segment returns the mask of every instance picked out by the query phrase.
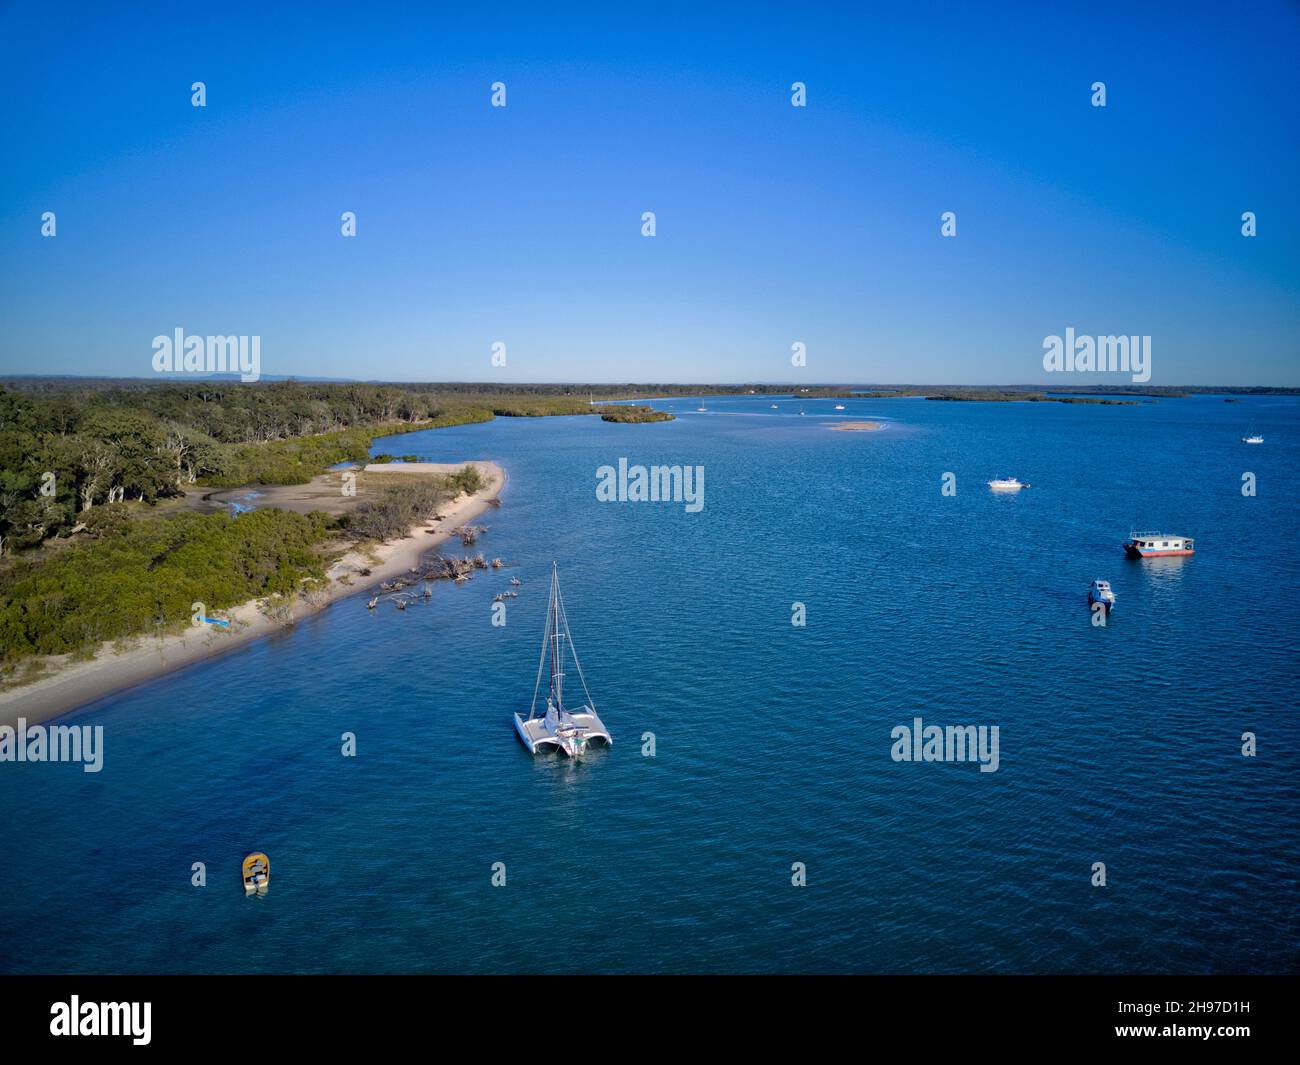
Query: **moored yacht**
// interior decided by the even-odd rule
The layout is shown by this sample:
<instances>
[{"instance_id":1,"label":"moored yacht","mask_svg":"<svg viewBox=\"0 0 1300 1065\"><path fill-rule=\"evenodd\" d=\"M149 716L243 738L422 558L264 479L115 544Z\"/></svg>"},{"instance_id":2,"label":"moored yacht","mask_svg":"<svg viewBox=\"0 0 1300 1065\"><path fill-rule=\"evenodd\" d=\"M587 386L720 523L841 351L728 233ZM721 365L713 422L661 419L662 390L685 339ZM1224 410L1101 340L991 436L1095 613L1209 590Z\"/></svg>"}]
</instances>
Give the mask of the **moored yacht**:
<instances>
[{"instance_id":1,"label":"moored yacht","mask_svg":"<svg viewBox=\"0 0 1300 1065\"><path fill-rule=\"evenodd\" d=\"M1241 438L1241 442L1248 444L1263 444L1264 440L1263 435L1252 433L1249 435Z\"/></svg>"},{"instance_id":2,"label":"moored yacht","mask_svg":"<svg viewBox=\"0 0 1300 1065\"><path fill-rule=\"evenodd\" d=\"M1138 558L1173 556L1185 556L1194 554L1194 539L1162 533L1134 531L1123 545L1129 557Z\"/></svg>"},{"instance_id":3,"label":"moored yacht","mask_svg":"<svg viewBox=\"0 0 1300 1065\"><path fill-rule=\"evenodd\" d=\"M545 632L532 705L527 720L515 712L514 719L517 732L522 743L533 755L543 748L554 749L572 758L580 758L586 751L589 741L596 740L612 746L612 739L598 716L573 645L559 588L557 569L554 564ZM566 709L564 697L565 664L569 653L573 658L586 702L575 710ZM550 680L544 715L536 716L540 683L549 652L550 659Z\"/></svg>"},{"instance_id":4,"label":"moored yacht","mask_svg":"<svg viewBox=\"0 0 1300 1065\"><path fill-rule=\"evenodd\" d=\"M1023 488L1031 487L1028 483L1019 482L1017 478L1010 477L1008 478L995 478L987 483L991 490L998 491L1017 491Z\"/></svg>"}]
</instances>

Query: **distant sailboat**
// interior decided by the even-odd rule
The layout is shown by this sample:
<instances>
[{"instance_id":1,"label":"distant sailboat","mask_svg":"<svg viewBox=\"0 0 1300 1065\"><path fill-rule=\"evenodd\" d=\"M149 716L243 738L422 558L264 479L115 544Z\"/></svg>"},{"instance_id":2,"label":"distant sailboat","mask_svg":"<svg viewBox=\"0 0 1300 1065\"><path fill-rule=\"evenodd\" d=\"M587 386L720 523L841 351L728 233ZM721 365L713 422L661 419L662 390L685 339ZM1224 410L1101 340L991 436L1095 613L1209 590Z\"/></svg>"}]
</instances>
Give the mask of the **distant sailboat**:
<instances>
[{"instance_id":1,"label":"distant sailboat","mask_svg":"<svg viewBox=\"0 0 1300 1065\"><path fill-rule=\"evenodd\" d=\"M612 739L597 714L574 648L559 587L557 568L554 563L545 631L532 704L528 718L524 720L518 712L514 716L516 729L522 743L533 755L543 748L557 749L569 757L578 758L584 754L589 741L598 740L612 746ZM565 664L569 653L573 657L586 702L574 711L566 709L564 699ZM536 715L540 684L549 653L550 678L544 717Z\"/></svg>"}]
</instances>

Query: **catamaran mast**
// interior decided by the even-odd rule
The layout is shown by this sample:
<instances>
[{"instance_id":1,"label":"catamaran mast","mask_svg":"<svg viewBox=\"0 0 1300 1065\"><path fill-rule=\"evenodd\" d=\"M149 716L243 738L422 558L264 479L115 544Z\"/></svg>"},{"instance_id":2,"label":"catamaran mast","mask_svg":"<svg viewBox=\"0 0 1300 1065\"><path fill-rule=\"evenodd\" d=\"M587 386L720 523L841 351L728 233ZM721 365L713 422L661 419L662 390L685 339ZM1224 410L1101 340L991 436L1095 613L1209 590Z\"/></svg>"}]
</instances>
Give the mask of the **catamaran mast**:
<instances>
[{"instance_id":1,"label":"catamaran mast","mask_svg":"<svg viewBox=\"0 0 1300 1065\"><path fill-rule=\"evenodd\" d=\"M548 654L550 659L548 702L554 705L557 711L562 710L563 688L566 675L565 660L567 653L572 653L580 682L588 706L594 711L595 703L586 684L581 664L568 627L567 617L559 587L557 564L552 562L552 580L542 644L540 650L533 698L529 713L529 721L537 717L536 706L543 674L546 669Z\"/></svg>"},{"instance_id":2,"label":"catamaran mast","mask_svg":"<svg viewBox=\"0 0 1300 1065\"><path fill-rule=\"evenodd\" d=\"M564 635L561 629L558 593L558 574L556 565L553 561L553 568L550 598L548 609L548 626L551 636L551 696L558 711L563 709L562 703L564 672L564 649L562 641Z\"/></svg>"}]
</instances>

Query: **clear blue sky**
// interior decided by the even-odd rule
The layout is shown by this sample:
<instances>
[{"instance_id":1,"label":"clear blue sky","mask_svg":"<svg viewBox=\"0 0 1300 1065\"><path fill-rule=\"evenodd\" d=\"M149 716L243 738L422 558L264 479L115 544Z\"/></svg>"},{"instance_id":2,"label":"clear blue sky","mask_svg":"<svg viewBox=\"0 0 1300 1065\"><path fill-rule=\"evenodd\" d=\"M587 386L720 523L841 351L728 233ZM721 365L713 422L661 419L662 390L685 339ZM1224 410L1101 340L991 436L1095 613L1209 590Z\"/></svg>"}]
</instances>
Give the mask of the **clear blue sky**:
<instances>
[{"instance_id":1,"label":"clear blue sky","mask_svg":"<svg viewBox=\"0 0 1300 1065\"><path fill-rule=\"evenodd\" d=\"M248 5L0 3L0 371L148 376L155 334L260 334L263 373L404 380L1084 383L1042 371L1042 338L1057 332L1151 334L1155 384L1300 384L1300 6L1264 0L1247 4L1017 3L974 13L964 5L732 5L712 11L602 4L545 14L507 4ZM490 83L507 83L508 107L489 107ZM358 213L358 237L339 235L342 211ZM790 367L792 342L807 343L808 368ZM940 237L940 214L956 211L958 236ZM793 81L807 83L808 107L789 106ZM1257 212L1259 236L1240 236L1240 215ZM57 237L40 236L41 212L57 212ZM657 212L658 236L641 237L641 212ZM190 106L190 84L206 82L207 108ZM507 367L490 367L491 343L507 343ZM1107 108L1089 105L1096 80L1107 83Z\"/></svg>"}]
</instances>

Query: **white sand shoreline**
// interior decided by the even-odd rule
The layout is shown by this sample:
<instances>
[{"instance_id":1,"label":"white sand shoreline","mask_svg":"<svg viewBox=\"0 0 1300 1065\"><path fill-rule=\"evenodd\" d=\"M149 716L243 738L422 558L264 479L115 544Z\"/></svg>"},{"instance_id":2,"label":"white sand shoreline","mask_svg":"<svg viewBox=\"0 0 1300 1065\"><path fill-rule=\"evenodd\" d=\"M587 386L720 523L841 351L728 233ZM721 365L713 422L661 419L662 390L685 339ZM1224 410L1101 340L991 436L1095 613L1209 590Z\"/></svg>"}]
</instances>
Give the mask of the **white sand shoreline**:
<instances>
[{"instance_id":1,"label":"white sand shoreline","mask_svg":"<svg viewBox=\"0 0 1300 1065\"><path fill-rule=\"evenodd\" d=\"M233 622L231 632L210 628L194 628L156 638L143 638L127 650L115 650L111 644L103 644L92 661L65 662L55 671L28 684L0 691L0 724L13 724L21 717L33 725L82 708L105 697L234 650L287 627L264 616L254 600L222 613ZM348 551L328 568L329 586L310 604L299 597L293 608L294 621L310 616L336 601L357 595L411 569L425 552L448 541L454 529L483 513L505 485L506 473L497 463L477 461L471 463L407 464L406 472L451 473L472 464L488 479L485 487L473 495L461 497L441 508L443 516L434 535L423 532L432 522L422 521L404 538L385 542L365 551L355 547ZM369 576L360 575L368 567Z\"/></svg>"}]
</instances>

